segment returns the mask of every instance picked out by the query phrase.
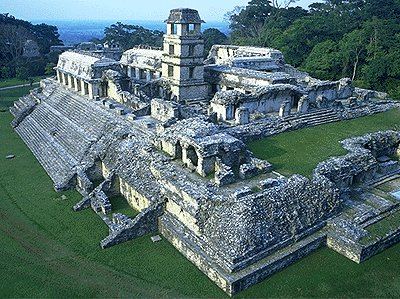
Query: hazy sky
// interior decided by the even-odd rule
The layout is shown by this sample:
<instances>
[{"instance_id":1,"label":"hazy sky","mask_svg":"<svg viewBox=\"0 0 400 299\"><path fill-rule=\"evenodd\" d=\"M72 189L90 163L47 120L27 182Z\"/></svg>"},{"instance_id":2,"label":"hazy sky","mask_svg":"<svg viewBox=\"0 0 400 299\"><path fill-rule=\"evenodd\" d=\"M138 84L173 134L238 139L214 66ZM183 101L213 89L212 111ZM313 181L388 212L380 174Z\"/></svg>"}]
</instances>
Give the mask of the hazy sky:
<instances>
[{"instance_id":1,"label":"hazy sky","mask_svg":"<svg viewBox=\"0 0 400 299\"><path fill-rule=\"evenodd\" d=\"M9 13L20 19L31 20L65 20L69 19L84 20L163 20L167 17L170 8L187 7L198 9L202 18L207 21L222 21L225 13L231 10L236 6L242 6L247 4L249 0L138 0L45 0L0 0L0 13ZM296 4L306 7L311 3L316 2L315 0L301 0Z\"/></svg>"}]
</instances>

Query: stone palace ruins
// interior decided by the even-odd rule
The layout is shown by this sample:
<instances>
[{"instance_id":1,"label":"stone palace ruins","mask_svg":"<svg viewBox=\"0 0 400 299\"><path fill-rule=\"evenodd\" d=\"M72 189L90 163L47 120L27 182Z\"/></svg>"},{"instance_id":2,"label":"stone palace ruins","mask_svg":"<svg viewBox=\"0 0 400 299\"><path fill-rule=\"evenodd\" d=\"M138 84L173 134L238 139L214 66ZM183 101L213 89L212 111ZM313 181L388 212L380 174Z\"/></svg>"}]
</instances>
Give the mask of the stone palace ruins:
<instances>
[{"instance_id":1,"label":"stone palace ruins","mask_svg":"<svg viewBox=\"0 0 400 299\"><path fill-rule=\"evenodd\" d=\"M345 78L334 82L315 79L287 64L281 52L275 49L224 45L214 45L205 60L201 28L203 21L195 9L172 9L166 22L167 28L162 49L137 47L116 55L117 46L108 45L108 50L73 49L60 54L56 69L57 77L41 80L41 86L17 101L11 109L14 118L12 125L39 161L53 181L56 190L77 189L82 195L82 200L73 207L76 211L92 208L109 228L109 235L99 243L103 249L148 234L159 233L230 296L246 289L324 245L359 263L400 240L400 227L386 225L380 235L370 228L399 216L400 192L385 193L374 187L399 176L400 167L396 158L399 153L400 131L378 132L342 141L348 154L331 158L319 164L309 178L298 175L287 177L273 171L273 165L256 157L247 147L246 142L292 130L369 115L400 107L385 94L353 87L350 79ZM139 213L134 217L114 212L110 199L117 196L122 197Z\"/></svg>"}]
</instances>

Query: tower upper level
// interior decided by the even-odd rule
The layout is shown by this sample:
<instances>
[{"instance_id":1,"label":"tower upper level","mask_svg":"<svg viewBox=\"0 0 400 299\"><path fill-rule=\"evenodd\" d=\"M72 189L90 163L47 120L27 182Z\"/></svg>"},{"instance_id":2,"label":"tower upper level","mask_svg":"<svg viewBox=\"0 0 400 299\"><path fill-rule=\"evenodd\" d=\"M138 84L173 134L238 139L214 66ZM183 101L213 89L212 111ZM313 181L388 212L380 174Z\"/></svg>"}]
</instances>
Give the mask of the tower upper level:
<instances>
[{"instance_id":1,"label":"tower upper level","mask_svg":"<svg viewBox=\"0 0 400 299\"><path fill-rule=\"evenodd\" d=\"M179 8L171 10L168 19L164 21L167 23L167 35L190 36L196 36L201 35L201 24L205 22L201 19L197 10L186 8Z\"/></svg>"}]
</instances>

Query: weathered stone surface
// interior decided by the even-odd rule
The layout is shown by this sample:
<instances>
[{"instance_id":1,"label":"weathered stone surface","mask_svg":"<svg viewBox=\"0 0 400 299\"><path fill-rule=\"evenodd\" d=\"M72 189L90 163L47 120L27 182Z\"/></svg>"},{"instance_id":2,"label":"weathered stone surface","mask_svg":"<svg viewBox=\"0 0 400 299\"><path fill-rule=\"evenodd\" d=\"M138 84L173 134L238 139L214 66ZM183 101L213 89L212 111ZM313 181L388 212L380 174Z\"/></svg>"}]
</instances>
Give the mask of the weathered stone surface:
<instances>
[{"instance_id":1,"label":"weathered stone surface","mask_svg":"<svg viewBox=\"0 0 400 299\"><path fill-rule=\"evenodd\" d=\"M82 194L82 200L72 207L77 211L91 207L109 228L109 235L99 244L103 249L148 234L153 234L152 241L160 240L159 232L226 292L232 295L258 282L327 243L333 249L358 262L399 241L399 228L393 227L379 236L372 235L367 228L399 212L399 202L386 196L369 193L371 186L400 173L399 163L391 158L399 154L400 133L395 131L379 132L342 141L347 154L320 162L310 179L297 175L286 178L271 170L273 165L254 156L243 142L310 126L368 115L399 107L398 103L389 100L385 94L353 88L351 80L345 78L335 82L315 79L285 63L282 52L272 49L232 46L214 46L204 66L203 57L204 45L197 10L175 9L169 15L163 49L140 47L125 51L119 63L90 50L67 52L61 55L57 68L57 81L50 79L42 80L40 88L21 98L10 110L15 117L12 124L52 179L56 190L75 188ZM124 200L140 214L132 217L113 211L112 200Z\"/></svg>"},{"instance_id":2,"label":"weathered stone surface","mask_svg":"<svg viewBox=\"0 0 400 299\"><path fill-rule=\"evenodd\" d=\"M163 239L158 235L154 235L156 236L152 236L151 239L153 243L161 241Z\"/></svg>"}]
</instances>

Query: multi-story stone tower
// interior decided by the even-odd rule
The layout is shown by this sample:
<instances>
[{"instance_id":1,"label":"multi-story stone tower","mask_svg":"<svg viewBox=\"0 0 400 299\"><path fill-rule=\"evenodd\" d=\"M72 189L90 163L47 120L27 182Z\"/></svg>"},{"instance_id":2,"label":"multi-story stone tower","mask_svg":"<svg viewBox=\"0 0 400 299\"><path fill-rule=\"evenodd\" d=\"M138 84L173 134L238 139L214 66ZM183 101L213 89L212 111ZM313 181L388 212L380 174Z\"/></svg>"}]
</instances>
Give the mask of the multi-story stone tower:
<instances>
[{"instance_id":1,"label":"multi-story stone tower","mask_svg":"<svg viewBox=\"0 0 400 299\"><path fill-rule=\"evenodd\" d=\"M197 102L206 100L208 91L208 86L204 80L204 66L203 62L204 56L204 42L201 35L201 23L205 23L201 19L197 10L183 8L171 10L169 17L165 22L167 23L167 33L164 37L164 52L162 60L162 77L170 82L172 92L178 101L185 101L189 103Z\"/></svg>"}]
</instances>

